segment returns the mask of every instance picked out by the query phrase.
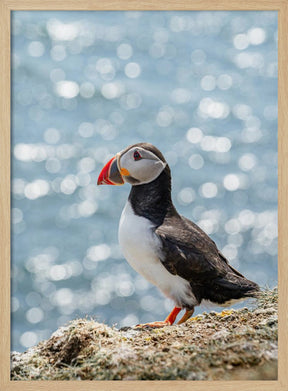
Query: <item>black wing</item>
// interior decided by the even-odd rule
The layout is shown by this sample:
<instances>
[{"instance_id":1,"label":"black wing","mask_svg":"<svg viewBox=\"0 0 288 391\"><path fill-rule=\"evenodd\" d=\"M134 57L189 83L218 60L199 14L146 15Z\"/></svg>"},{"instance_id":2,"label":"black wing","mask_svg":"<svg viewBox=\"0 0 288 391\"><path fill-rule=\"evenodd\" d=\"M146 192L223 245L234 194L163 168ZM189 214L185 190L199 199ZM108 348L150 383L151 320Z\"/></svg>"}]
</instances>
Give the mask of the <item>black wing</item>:
<instances>
[{"instance_id":1,"label":"black wing","mask_svg":"<svg viewBox=\"0 0 288 391\"><path fill-rule=\"evenodd\" d=\"M160 240L161 244L161 250L159 256L162 263L169 272L179 276L189 281L194 293L199 301L206 299L221 303L231 299L237 299L250 294L247 292L258 290L258 285L248 280L230 265L227 260L218 249L214 241L192 221L178 215L176 215L167 220L154 231Z\"/></svg>"}]
</instances>

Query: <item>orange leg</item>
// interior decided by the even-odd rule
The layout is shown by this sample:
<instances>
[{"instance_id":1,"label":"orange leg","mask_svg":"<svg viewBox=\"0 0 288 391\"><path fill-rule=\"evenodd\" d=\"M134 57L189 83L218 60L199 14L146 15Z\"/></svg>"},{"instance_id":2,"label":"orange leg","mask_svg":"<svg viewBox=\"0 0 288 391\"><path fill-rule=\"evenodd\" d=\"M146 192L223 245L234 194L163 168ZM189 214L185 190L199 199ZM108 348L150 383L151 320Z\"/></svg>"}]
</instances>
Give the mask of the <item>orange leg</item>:
<instances>
[{"instance_id":1,"label":"orange leg","mask_svg":"<svg viewBox=\"0 0 288 391\"><path fill-rule=\"evenodd\" d=\"M149 327L154 328L158 328L170 325L172 325L175 321L178 314L181 310L182 309L178 307L174 307L174 308L168 316L164 321L158 321L144 324L140 324L135 326L137 328Z\"/></svg>"},{"instance_id":2,"label":"orange leg","mask_svg":"<svg viewBox=\"0 0 288 391\"><path fill-rule=\"evenodd\" d=\"M174 308L171 312L167 317L165 320L165 322L169 323L171 326L175 321L177 316L181 310L182 309L178 307L174 307Z\"/></svg>"},{"instance_id":3,"label":"orange leg","mask_svg":"<svg viewBox=\"0 0 288 391\"><path fill-rule=\"evenodd\" d=\"M187 321L193 314L194 313L194 309L192 310L186 310L185 314L183 316L177 323L177 324L181 324Z\"/></svg>"}]
</instances>

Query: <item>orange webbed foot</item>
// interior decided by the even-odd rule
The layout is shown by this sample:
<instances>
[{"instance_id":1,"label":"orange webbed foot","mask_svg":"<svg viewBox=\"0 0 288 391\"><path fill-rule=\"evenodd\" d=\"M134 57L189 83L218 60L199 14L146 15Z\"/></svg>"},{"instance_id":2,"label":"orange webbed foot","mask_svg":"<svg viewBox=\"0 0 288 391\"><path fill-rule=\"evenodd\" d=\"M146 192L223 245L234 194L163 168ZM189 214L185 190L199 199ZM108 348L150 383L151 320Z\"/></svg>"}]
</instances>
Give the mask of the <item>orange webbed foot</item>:
<instances>
[{"instance_id":1,"label":"orange webbed foot","mask_svg":"<svg viewBox=\"0 0 288 391\"><path fill-rule=\"evenodd\" d=\"M182 309L178 307L174 307L174 308L168 316L164 321L159 321L143 324L136 325L135 328L159 328L172 325L175 321L176 318L178 314L181 310Z\"/></svg>"},{"instance_id":2,"label":"orange webbed foot","mask_svg":"<svg viewBox=\"0 0 288 391\"><path fill-rule=\"evenodd\" d=\"M139 325L134 326L134 328L159 328L172 325L167 321L166 320L164 321L157 321L149 323L141 324L137 324Z\"/></svg>"}]
</instances>

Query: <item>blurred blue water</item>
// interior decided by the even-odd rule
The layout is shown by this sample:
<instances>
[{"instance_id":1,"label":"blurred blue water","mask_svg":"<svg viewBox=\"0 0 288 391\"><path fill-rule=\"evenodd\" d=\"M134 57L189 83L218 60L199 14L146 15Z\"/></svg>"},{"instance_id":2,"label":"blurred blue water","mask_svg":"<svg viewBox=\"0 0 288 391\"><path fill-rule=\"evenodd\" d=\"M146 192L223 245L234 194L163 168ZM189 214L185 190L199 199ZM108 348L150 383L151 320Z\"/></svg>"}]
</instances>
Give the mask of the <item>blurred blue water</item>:
<instances>
[{"instance_id":1,"label":"blurred blue water","mask_svg":"<svg viewBox=\"0 0 288 391\"><path fill-rule=\"evenodd\" d=\"M104 163L118 151L135 142L146 141L153 143L163 152L172 170L174 203L180 212L200 225L215 241L234 266L247 276L263 286L274 286L277 282L277 12L17 12L12 13L12 304L12 349L21 351L47 337L59 326L76 317L88 315L112 325L122 326L162 319L172 309L172 303L133 271L120 254L117 237L118 221L130 189L128 185L121 187L96 187L97 177Z\"/></svg>"}]
</instances>

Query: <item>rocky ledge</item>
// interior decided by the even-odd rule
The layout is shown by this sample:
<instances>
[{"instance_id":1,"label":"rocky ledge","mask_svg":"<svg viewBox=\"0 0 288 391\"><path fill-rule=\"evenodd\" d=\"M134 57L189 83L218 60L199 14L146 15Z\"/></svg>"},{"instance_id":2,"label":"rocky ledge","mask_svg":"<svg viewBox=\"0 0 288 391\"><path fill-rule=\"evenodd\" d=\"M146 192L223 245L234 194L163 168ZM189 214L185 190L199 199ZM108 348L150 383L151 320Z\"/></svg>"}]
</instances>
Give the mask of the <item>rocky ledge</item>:
<instances>
[{"instance_id":1,"label":"rocky ledge","mask_svg":"<svg viewBox=\"0 0 288 391\"><path fill-rule=\"evenodd\" d=\"M142 329L126 328L121 330L87 319L77 319L60 328L46 341L42 342L23 353L12 352L11 380L208 380L273 380L277 379L277 308L278 296L277 287L272 290L264 290L250 306L237 310L224 309L221 313L209 312L192 318L185 324L165 327L158 329Z\"/></svg>"}]
</instances>

